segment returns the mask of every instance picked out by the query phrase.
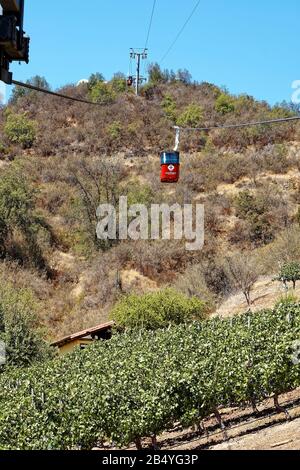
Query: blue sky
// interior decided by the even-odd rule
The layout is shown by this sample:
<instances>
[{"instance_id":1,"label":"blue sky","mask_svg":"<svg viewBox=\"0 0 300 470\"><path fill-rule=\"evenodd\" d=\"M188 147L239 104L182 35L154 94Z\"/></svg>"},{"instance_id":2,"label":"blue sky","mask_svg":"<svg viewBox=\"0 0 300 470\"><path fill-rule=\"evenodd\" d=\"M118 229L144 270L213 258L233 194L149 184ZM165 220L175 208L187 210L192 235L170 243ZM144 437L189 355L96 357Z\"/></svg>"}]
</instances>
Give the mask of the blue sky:
<instances>
[{"instance_id":1,"label":"blue sky","mask_svg":"<svg viewBox=\"0 0 300 470\"><path fill-rule=\"evenodd\" d=\"M188 68L196 80L206 81L225 86L233 93L247 93L272 103L291 99L292 91L291 85L294 80L300 80L300 37L299 33L300 9L300 0L203 0L179 41L162 65L168 68ZM14 79L23 80L37 74L44 75L54 88L86 78L93 72L100 71L108 78L116 71L129 72L129 47L144 47L153 0L92 0L88 1L74 0L26 0L25 29L31 37L30 65L13 65ZM149 43L150 61L159 61L166 51L195 4L197 0L158 0Z\"/></svg>"}]
</instances>

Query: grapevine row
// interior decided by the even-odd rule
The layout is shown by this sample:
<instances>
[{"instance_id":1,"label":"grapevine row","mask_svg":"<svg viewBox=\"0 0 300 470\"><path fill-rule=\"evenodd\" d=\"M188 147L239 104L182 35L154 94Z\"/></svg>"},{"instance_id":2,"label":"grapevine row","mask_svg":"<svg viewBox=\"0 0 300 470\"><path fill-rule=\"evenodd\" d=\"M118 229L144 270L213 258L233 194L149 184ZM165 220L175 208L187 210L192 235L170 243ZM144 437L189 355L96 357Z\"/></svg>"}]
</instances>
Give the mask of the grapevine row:
<instances>
[{"instance_id":1,"label":"grapevine row","mask_svg":"<svg viewBox=\"0 0 300 470\"><path fill-rule=\"evenodd\" d=\"M300 363L297 359L297 346L300 339L300 304L282 305L273 310L263 311L257 314L248 314L228 320L217 318L190 325L184 325L157 332L134 332L114 336L111 341L95 343L84 351L77 351L60 359L25 370L13 370L0 375L0 449L89 449L102 442L107 440L119 446L126 446L134 441L138 446L141 438L155 436L178 422L185 426L199 423L222 406L226 407L258 404L267 397L280 395L300 386Z\"/></svg>"}]
</instances>

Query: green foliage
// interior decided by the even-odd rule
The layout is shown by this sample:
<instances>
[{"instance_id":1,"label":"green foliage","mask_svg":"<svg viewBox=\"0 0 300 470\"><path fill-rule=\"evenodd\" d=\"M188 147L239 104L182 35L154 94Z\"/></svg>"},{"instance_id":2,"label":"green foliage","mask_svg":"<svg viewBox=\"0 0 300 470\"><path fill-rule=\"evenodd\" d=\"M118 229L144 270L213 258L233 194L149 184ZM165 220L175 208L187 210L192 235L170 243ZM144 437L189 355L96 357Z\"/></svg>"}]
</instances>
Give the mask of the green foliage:
<instances>
[{"instance_id":1,"label":"green foliage","mask_svg":"<svg viewBox=\"0 0 300 470\"><path fill-rule=\"evenodd\" d=\"M7 361L7 366L26 367L35 362L49 359L52 354L50 348L43 339L42 333L37 327L37 307L31 291L26 289L17 290L11 285L6 283L2 280L0 290L0 330L3 334L2 339L5 343L6 347Z\"/></svg>"},{"instance_id":2,"label":"green foliage","mask_svg":"<svg viewBox=\"0 0 300 470\"><path fill-rule=\"evenodd\" d=\"M283 307L287 308L292 306L292 305L297 303L298 301L297 297L291 293L287 293L287 294L282 296L276 303L275 305L275 309L278 309Z\"/></svg>"},{"instance_id":3,"label":"green foliage","mask_svg":"<svg viewBox=\"0 0 300 470\"><path fill-rule=\"evenodd\" d=\"M217 98L215 105L215 108L217 112L223 115L234 112L235 110L235 106L233 98L230 95L223 93Z\"/></svg>"},{"instance_id":4,"label":"green foliage","mask_svg":"<svg viewBox=\"0 0 300 470\"><path fill-rule=\"evenodd\" d=\"M118 121L114 121L114 122L110 124L107 128L108 133L111 138L113 139L117 139L120 137L122 129L122 126L120 122Z\"/></svg>"},{"instance_id":5,"label":"green foliage","mask_svg":"<svg viewBox=\"0 0 300 470\"><path fill-rule=\"evenodd\" d=\"M204 112L203 108L199 105L195 104L190 104L179 117L177 120L177 124L180 126L185 127L198 127L202 125L203 121L203 116Z\"/></svg>"},{"instance_id":6,"label":"green foliage","mask_svg":"<svg viewBox=\"0 0 300 470\"><path fill-rule=\"evenodd\" d=\"M245 113L246 109L248 111L253 109L254 111L257 104L255 100L252 96L242 94L235 98L233 103L234 104L235 112L239 115Z\"/></svg>"},{"instance_id":7,"label":"green foliage","mask_svg":"<svg viewBox=\"0 0 300 470\"><path fill-rule=\"evenodd\" d=\"M39 234L43 231L50 236L51 241L53 241L51 228L38 214L35 209L36 199L36 192L24 175L20 166L15 164L7 169L0 177L0 256L4 257L7 255L14 256L14 253L18 252L23 262L27 259L33 260L35 264L44 269L46 265L41 252L38 241ZM23 256L20 252L20 235L24 242L24 249ZM15 250L14 236L17 235L18 241L18 250Z\"/></svg>"},{"instance_id":8,"label":"green foliage","mask_svg":"<svg viewBox=\"0 0 300 470\"><path fill-rule=\"evenodd\" d=\"M104 82L105 80L105 78L102 73L97 72L92 74L89 79L89 83L88 84L90 89L94 87L98 82Z\"/></svg>"},{"instance_id":9,"label":"green foliage","mask_svg":"<svg viewBox=\"0 0 300 470\"><path fill-rule=\"evenodd\" d=\"M148 70L149 78L149 82L152 84L156 84L154 85L161 83L165 83L166 79L165 75L164 74L159 65L160 64L155 63L154 64L150 64Z\"/></svg>"},{"instance_id":10,"label":"green foliage","mask_svg":"<svg viewBox=\"0 0 300 470\"><path fill-rule=\"evenodd\" d=\"M297 114L292 110L290 110L281 106L277 105L273 107L271 112L270 114L270 118L273 119L287 118L295 116Z\"/></svg>"},{"instance_id":11,"label":"green foliage","mask_svg":"<svg viewBox=\"0 0 300 470\"><path fill-rule=\"evenodd\" d=\"M179 69L176 74L173 70L167 70L169 69L162 70L158 63L151 63L148 68L149 78L149 82L152 84L169 83L174 84L172 83L180 82L186 85L190 85L192 81L192 76L190 72L186 69Z\"/></svg>"},{"instance_id":12,"label":"green foliage","mask_svg":"<svg viewBox=\"0 0 300 470\"><path fill-rule=\"evenodd\" d=\"M277 278L277 280L279 280L286 284L287 283L292 282L293 284L294 290L296 286L296 282L300 280L300 263L296 262L289 262L291 263L286 263L282 266Z\"/></svg>"},{"instance_id":13,"label":"green foliage","mask_svg":"<svg viewBox=\"0 0 300 470\"><path fill-rule=\"evenodd\" d=\"M250 239L254 242L258 241L269 242L273 239L273 230L267 215L268 209L265 198L261 197L261 195L257 196L246 190L239 193L234 202L237 216L247 221L249 225L250 235Z\"/></svg>"},{"instance_id":14,"label":"green foliage","mask_svg":"<svg viewBox=\"0 0 300 470\"><path fill-rule=\"evenodd\" d=\"M257 200L254 194L250 193L250 191L246 190L239 193L235 200L235 204L236 212L238 217L245 218L250 217L256 214L264 214L264 208L260 201Z\"/></svg>"},{"instance_id":15,"label":"green foliage","mask_svg":"<svg viewBox=\"0 0 300 470\"><path fill-rule=\"evenodd\" d=\"M142 184L138 181L132 181L125 189L127 194L128 202L128 206L131 206L137 204L142 204L148 206L153 202L154 198L154 192L152 188L148 185L146 184Z\"/></svg>"},{"instance_id":16,"label":"green foliage","mask_svg":"<svg viewBox=\"0 0 300 470\"><path fill-rule=\"evenodd\" d=\"M36 93L38 93L36 91L17 86L15 86L12 92L12 96L10 100L10 103L15 104L19 98L26 96L31 96ZM43 77L38 75L33 77L26 81L27 84L47 90L50 90L51 88L45 77Z\"/></svg>"},{"instance_id":17,"label":"green foliage","mask_svg":"<svg viewBox=\"0 0 300 470\"><path fill-rule=\"evenodd\" d=\"M183 426L195 425L211 415L219 407L243 407L292 390L300 386L300 363L296 359L295 341L300 339L300 304L279 305L276 310L264 311L257 314L247 314L229 319L216 318L205 322L176 326L164 331L132 333L114 336L111 341L95 343L84 351L79 350L58 360L23 371L11 371L0 376L0 443L6 449L34 450L92 449L99 442L112 441L118 446L127 446L138 439L159 434L178 423Z\"/></svg>"},{"instance_id":18,"label":"green foliage","mask_svg":"<svg viewBox=\"0 0 300 470\"><path fill-rule=\"evenodd\" d=\"M121 73L116 73L118 74L115 74L110 83L111 86L113 91L117 93L123 93L126 91L127 87L126 79L125 75Z\"/></svg>"},{"instance_id":19,"label":"green foliage","mask_svg":"<svg viewBox=\"0 0 300 470\"><path fill-rule=\"evenodd\" d=\"M190 72L186 69L180 69L177 71L177 75L176 77L178 81L187 85L191 84L192 80L192 76Z\"/></svg>"},{"instance_id":20,"label":"green foliage","mask_svg":"<svg viewBox=\"0 0 300 470\"><path fill-rule=\"evenodd\" d=\"M162 107L167 117L174 123L176 123L178 111L177 112L177 107L175 99L170 94L166 94L162 102Z\"/></svg>"},{"instance_id":21,"label":"green foliage","mask_svg":"<svg viewBox=\"0 0 300 470\"><path fill-rule=\"evenodd\" d=\"M125 297L114 307L111 313L111 318L113 318L121 328L144 328L148 330L163 328L171 324L178 324L192 321L196 319L200 319L204 317L205 308L205 304L195 297L190 298L171 289L166 289L158 292L150 293L141 296L132 294Z\"/></svg>"},{"instance_id":22,"label":"green foliage","mask_svg":"<svg viewBox=\"0 0 300 470\"><path fill-rule=\"evenodd\" d=\"M92 101L103 104L108 104L112 103L115 99L116 95L114 90L113 90L111 85L103 82L102 81L98 81L93 85L91 85L90 90L90 97Z\"/></svg>"},{"instance_id":23,"label":"green foliage","mask_svg":"<svg viewBox=\"0 0 300 470\"><path fill-rule=\"evenodd\" d=\"M7 117L6 122L4 126L4 133L10 142L21 145L24 148L31 148L36 138L36 122L28 118L25 113L21 114L8 113Z\"/></svg>"}]
</instances>

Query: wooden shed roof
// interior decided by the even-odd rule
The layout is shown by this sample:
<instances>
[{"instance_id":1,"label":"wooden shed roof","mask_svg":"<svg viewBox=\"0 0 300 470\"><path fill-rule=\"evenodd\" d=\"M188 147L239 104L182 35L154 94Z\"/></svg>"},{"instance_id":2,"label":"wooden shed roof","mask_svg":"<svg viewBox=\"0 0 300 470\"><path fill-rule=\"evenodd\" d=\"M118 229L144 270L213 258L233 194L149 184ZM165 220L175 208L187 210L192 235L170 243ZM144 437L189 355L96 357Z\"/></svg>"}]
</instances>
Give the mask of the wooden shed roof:
<instances>
[{"instance_id":1,"label":"wooden shed roof","mask_svg":"<svg viewBox=\"0 0 300 470\"><path fill-rule=\"evenodd\" d=\"M53 346L60 347L72 342L78 339L81 339L87 336L93 335L102 332L102 331L111 329L115 324L113 321L111 321L106 323L84 330L64 337L56 341L51 344Z\"/></svg>"}]
</instances>

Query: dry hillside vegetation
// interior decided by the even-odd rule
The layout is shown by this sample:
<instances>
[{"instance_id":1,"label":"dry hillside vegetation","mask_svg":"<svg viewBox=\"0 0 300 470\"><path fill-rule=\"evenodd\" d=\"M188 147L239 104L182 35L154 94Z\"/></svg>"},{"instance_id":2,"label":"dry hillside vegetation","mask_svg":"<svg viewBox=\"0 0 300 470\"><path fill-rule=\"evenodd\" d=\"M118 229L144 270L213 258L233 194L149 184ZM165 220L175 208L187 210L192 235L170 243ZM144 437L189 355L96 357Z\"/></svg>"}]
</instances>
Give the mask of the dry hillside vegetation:
<instances>
[{"instance_id":1,"label":"dry hillside vegetation","mask_svg":"<svg viewBox=\"0 0 300 470\"><path fill-rule=\"evenodd\" d=\"M152 76L152 82L145 87L138 98L115 81L78 87L67 86L62 91L74 96L91 97L101 103L100 107L65 101L34 92L24 93L16 89L10 104L0 113L0 258L0 276L17 286L31 289L38 302L40 321L52 338L100 323L108 318L111 309L124 293L153 291L168 286L206 301L210 311L230 315L248 308L247 301L231 295L240 295L241 287L235 282L233 273L238 269L238 260L254 280L254 301L261 308L277 301L282 294L279 283L271 282L281 264L287 261L300 261L300 126L295 123L236 130L215 130L209 133L184 133L182 139L182 176L178 185L160 185L158 153L173 146L174 134L172 127L175 123L190 127L293 116L297 112L286 105L271 107L246 95L235 96L208 83L190 83L189 76L180 82ZM205 204L205 248L200 252L186 252L184 241L132 242L101 242L95 237L96 209L100 202L116 202L120 195L127 195L131 203L181 203L200 202ZM267 282L270 293L265 293L261 282Z\"/></svg>"}]
</instances>

